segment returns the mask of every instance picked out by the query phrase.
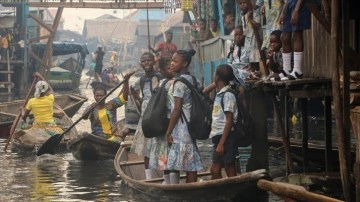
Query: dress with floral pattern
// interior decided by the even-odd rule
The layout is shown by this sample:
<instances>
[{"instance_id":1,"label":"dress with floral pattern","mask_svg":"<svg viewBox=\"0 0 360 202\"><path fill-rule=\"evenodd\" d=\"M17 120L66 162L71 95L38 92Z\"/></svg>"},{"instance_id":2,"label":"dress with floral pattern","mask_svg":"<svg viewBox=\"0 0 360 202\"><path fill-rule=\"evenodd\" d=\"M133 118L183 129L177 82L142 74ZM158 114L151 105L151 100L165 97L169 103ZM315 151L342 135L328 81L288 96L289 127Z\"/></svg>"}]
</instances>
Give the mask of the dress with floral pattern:
<instances>
[{"instance_id":1,"label":"dress with floral pattern","mask_svg":"<svg viewBox=\"0 0 360 202\"><path fill-rule=\"evenodd\" d=\"M190 135L188 131L187 124L179 118L178 122L177 122L173 131L172 130L173 143L171 146L168 157L167 166L167 170L192 171L197 171L203 169L203 167L198 149L195 141ZM192 103L191 96L191 92L185 84L179 81L174 83L173 91L173 97L179 97L183 99L182 109L188 121L190 117L190 112ZM186 74L180 75L187 79L191 83L193 83L193 76ZM174 107L174 103L172 103L172 110Z\"/></svg>"},{"instance_id":2,"label":"dress with floral pattern","mask_svg":"<svg viewBox=\"0 0 360 202\"><path fill-rule=\"evenodd\" d=\"M262 47L262 49L267 48L265 49L269 48L270 44L270 35L272 31L281 29L281 26L278 20L281 13L284 2L284 0L265 0L264 4L265 8L266 22L266 24L264 32L264 37Z\"/></svg>"},{"instance_id":3,"label":"dress with floral pattern","mask_svg":"<svg viewBox=\"0 0 360 202\"><path fill-rule=\"evenodd\" d=\"M149 168L153 169L162 170L166 170L166 166L167 164L169 147L167 141L165 133L164 135L157 137L151 138L151 146L149 162ZM170 118L171 110L172 108L171 103L173 103L173 98L172 93L173 93L172 89L173 89L172 85L174 81L175 80L170 80L165 84L165 88L166 88L168 93L167 94L166 106L168 110L167 111L167 117ZM161 84L167 79L162 79L164 80L161 80L159 85L163 85Z\"/></svg>"},{"instance_id":4,"label":"dress with floral pattern","mask_svg":"<svg viewBox=\"0 0 360 202\"><path fill-rule=\"evenodd\" d=\"M150 155L151 139L145 137L142 130L142 121L143 113L145 110L151 97L152 93L152 87L154 87L158 86L158 80L156 76L155 75L150 79L151 78L146 78L144 84L144 88L142 89L143 99L141 107L141 116L139 120L138 124L133 140L130 151L131 152L135 153L140 156L144 156L149 157ZM140 79L138 79L134 85L135 86L133 86L135 90L139 90L140 88Z\"/></svg>"}]
</instances>

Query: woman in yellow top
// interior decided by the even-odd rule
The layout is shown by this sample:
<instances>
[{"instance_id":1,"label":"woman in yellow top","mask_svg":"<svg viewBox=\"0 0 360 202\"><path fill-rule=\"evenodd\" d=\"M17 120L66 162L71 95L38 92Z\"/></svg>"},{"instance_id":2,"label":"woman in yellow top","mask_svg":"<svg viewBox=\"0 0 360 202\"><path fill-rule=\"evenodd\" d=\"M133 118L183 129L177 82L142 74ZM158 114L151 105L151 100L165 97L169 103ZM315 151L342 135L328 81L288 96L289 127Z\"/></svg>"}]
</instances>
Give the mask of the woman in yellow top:
<instances>
[{"instance_id":1,"label":"woman in yellow top","mask_svg":"<svg viewBox=\"0 0 360 202\"><path fill-rule=\"evenodd\" d=\"M31 128L39 128L43 129L51 136L56 134L60 134L64 131L59 127L56 124L53 117L54 97L52 89L48 83L44 81L39 81L36 83L34 97L29 100L25 107L22 111L22 117L25 122L27 117L29 116L30 112L32 112L34 117L34 121ZM40 78L43 78L37 71L34 75Z\"/></svg>"},{"instance_id":2,"label":"woman in yellow top","mask_svg":"<svg viewBox=\"0 0 360 202\"><path fill-rule=\"evenodd\" d=\"M128 99L129 86L128 82L130 78L134 73L134 72L124 75L124 82L123 87L118 96L109 101L105 103L105 100L99 103L98 103L97 107L93 108L94 103L85 110L85 114L84 119L90 119L91 124L92 134L101 137L105 138L111 141L119 142L122 141L122 137L116 136L116 132L117 128L116 126L117 120L117 112L116 114L117 109L126 103ZM93 90L95 102L99 102L107 93L106 89L100 85L96 87ZM90 111L88 110L94 108Z\"/></svg>"}]
</instances>

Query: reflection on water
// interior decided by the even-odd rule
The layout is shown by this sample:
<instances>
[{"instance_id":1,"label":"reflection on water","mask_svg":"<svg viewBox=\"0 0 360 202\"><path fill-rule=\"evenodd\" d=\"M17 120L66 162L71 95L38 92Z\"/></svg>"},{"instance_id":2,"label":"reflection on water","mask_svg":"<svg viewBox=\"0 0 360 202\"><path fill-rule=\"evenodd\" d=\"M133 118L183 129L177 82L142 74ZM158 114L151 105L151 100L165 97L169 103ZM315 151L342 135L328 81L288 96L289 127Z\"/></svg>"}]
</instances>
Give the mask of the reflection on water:
<instances>
[{"instance_id":1,"label":"reflection on water","mask_svg":"<svg viewBox=\"0 0 360 202\"><path fill-rule=\"evenodd\" d=\"M3 150L6 140L0 138L0 159L1 163L0 172L0 201L98 201L159 201L159 198L150 198L126 186L117 175L112 161L92 161L87 162L75 160L71 153L52 155L47 154L39 157L33 156L25 156L10 152L4 153ZM199 142L199 148L205 165L209 167L212 147L209 141ZM269 168L276 168L281 164L278 159L276 160L274 156L270 156L270 162L274 162ZM245 154L239 159L245 162L249 154ZM172 201L171 199L167 200L164 201Z\"/></svg>"}]
</instances>

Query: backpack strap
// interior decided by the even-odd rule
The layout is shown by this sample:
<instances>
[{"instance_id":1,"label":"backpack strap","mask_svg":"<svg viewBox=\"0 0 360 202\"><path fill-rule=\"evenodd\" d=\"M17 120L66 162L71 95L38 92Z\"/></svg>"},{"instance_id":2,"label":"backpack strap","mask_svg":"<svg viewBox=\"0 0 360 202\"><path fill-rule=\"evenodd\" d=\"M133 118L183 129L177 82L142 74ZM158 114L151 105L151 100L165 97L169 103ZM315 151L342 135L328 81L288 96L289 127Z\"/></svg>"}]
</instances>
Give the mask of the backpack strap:
<instances>
[{"instance_id":1,"label":"backpack strap","mask_svg":"<svg viewBox=\"0 0 360 202\"><path fill-rule=\"evenodd\" d=\"M181 77L176 78L174 82L173 89L175 85L175 82L179 81L183 83L190 89L190 90L192 94L194 89L195 91L194 86L194 85L189 82L186 78L179 76ZM189 119L188 121L183 111L182 109L181 112L181 117L180 117L183 122L183 118L188 126L189 123Z\"/></svg>"},{"instance_id":2,"label":"backpack strap","mask_svg":"<svg viewBox=\"0 0 360 202\"><path fill-rule=\"evenodd\" d=\"M142 94L142 97L144 97L144 95L143 91L145 83L146 77L146 75L145 75L141 77L140 80L140 90ZM159 83L161 75L157 73L155 74L152 76L151 77L151 81L152 79L155 75L156 76L158 83ZM160 86L156 86L155 88L153 88L152 83L152 81L150 84L151 91L152 93L154 89L157 87L158 87Z\"/></svg>"}]
</instances>

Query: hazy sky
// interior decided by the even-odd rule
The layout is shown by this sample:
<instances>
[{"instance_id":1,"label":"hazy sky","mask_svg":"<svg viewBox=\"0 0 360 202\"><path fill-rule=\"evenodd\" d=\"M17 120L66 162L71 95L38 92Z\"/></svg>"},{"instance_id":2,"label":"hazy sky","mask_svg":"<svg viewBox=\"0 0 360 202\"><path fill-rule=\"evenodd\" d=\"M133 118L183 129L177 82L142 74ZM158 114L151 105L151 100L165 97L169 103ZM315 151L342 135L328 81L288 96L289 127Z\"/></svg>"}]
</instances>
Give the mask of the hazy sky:
<instances>
[{"instance_id":1,"label":"hazy sky","mask_svg":"<svg viewBox=\"0 0 360 202\"><path fill-rule=\"evenodd\" d=\"M127 15L134 10L126 9L121 9L123 10L118 9L114 10L115 9L95 9L73 8L64 8L62 16L65 21L64 22L64 29L67 30L75 31L81 33L82 33L85 18L86 19L93 19L105 14L109 14L119 18L122 18Z\"/></svg>"}]
</instances>

